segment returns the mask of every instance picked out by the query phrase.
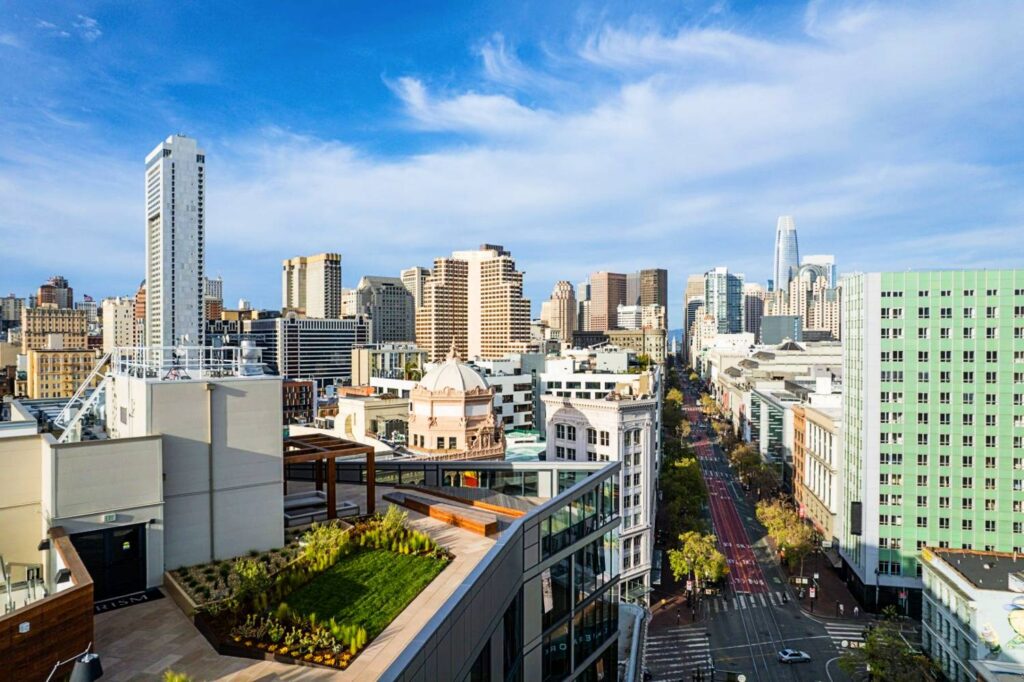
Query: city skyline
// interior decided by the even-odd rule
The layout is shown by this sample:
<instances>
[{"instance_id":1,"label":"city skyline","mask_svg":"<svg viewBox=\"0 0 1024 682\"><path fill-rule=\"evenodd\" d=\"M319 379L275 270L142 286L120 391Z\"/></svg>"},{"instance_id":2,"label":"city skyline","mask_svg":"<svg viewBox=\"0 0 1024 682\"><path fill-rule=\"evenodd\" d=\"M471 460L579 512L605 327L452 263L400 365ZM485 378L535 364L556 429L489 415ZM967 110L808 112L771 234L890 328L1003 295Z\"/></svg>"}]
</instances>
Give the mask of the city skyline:
<instances>
[{"instance_id":1,"label":"city skyline","mask_svg":"<svg viewBox=\"0 0 1024 682\"><path fill-rule=\"evenodd\" d=\"M659 266L671 271L669 314L677 328L685 276L722 262L719 243L703 236L730 230L730 267L759 282L768 280L775 218L793 214L805 243L827 244L846 272L913 267L1001 267L1019 260L1019 175L1002 154L1018 125L1019 45L998 37L1019 23L1019 9L1007 5L882 8L857 4L834 7L796 4L767 17L745 9L670 11L654 3L639 13L573 11L532 5L511 16L491 4L466 17L453 9L419 8L395 23L387 10L353 9L314 31L312 13L290 16L276 35L308 31L317 49L302 57L273 40L266 55L302 76L293 83L235 61L210 35L239 20L238 35L266 34L265 18L229 16L214 8L199 23L191 10L94 11L89 17L57 4L40 13L15 4L0 25L0 50L11 67L0 79L16 103L6 109L0 155L0 201L11 208L0 219L4 243L25 257L3 269L0 290L24 294L58 271L96 298L133 292L143 273L132 265L145 250L140 232L140 157L172 131L200 139L209 155L209 271L225 275L227 301L245 296L261 307L274 306L278 263L297 252L337 251L345 255L350 287L363 275L397 276L400 269L428 264L437 251L498 241L518 256L534 316L556 280L578 281L591 271L629 272ZM132 35L140 24L159 20L181 50L140 49ZM449 27L421 34L422 44L401 45L399 35L430 10ZM852 100L838 93L864 90L864 73L872 74L871 96ZM643 240L650 249L621 249L622 240ZM746 113L753 97L758 103L757 126ZM66 246L58 251L38 248L50 242ZM320 64L339 74L325 80ZM879 62L899 66L879 73ZM383 249L378 236L394 234ZM571 253L579 266L560 262ZM923 49L903 50L909 40Z\"/></svg>"}]
</instances>

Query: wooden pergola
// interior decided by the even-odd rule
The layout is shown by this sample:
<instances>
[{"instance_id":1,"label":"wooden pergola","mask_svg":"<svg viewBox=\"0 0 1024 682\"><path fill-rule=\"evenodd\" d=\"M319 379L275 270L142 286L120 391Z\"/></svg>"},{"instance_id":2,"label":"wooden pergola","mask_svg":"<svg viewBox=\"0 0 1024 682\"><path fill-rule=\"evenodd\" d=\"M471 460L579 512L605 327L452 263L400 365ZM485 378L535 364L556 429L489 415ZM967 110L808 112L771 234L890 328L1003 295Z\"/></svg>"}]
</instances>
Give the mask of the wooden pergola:
<instances>
[{"instance_id":1,"label":"wooden pergola","mask_svg":"<svg viewBox=\"0 0 1024 682\"><path fill-rule=\"evenodd\" d=\"M337 515L336 488L336 459L359 456L366 456L366 514L372 514L375 510L375 463L374 448L368 445L320 433L312 433L285 437L283 445L284 491L287 495L287 465L309 462L313 463L315 487L317 491L323 491L326 479L327 519L334 519Z\"/></svg>"}]
</instances>

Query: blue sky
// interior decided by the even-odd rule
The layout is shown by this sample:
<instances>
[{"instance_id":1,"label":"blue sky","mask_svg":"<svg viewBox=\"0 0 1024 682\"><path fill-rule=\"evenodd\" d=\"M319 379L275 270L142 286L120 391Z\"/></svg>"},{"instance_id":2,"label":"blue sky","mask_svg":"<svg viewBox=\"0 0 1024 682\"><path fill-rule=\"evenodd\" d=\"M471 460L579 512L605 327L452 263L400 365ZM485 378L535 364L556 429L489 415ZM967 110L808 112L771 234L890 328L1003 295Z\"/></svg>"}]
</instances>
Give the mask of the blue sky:
<instances>
[{"instance_id":1,"label":"blue sky","mask_svg":"<svg viewBox=\"0 0 1024 682\"><path fill-rule=\"evenodd\" d=\"M162 138L179 131L198 138L208 153L208 271L224 275L227 300L244 296L267 308L279 305L279 261L289 256L326 250L342 252L346 287L363 274L388 274L482 242L502 243L515 254L536 310L557 279L582 280L588 271L667 267L674 324L686 274L725 264L759 282L768 276L776 216L795 215L803 253L836 253L840 271L944 267L1020 267L1024 261L1024 40L1024 6L1019 3L781 3L609 2L37 3L0 1L0 291L25 295L53 272L67 275L78 292L99 297L132 292L143 274L143 158Z\"/></svg>"}]
</instances>

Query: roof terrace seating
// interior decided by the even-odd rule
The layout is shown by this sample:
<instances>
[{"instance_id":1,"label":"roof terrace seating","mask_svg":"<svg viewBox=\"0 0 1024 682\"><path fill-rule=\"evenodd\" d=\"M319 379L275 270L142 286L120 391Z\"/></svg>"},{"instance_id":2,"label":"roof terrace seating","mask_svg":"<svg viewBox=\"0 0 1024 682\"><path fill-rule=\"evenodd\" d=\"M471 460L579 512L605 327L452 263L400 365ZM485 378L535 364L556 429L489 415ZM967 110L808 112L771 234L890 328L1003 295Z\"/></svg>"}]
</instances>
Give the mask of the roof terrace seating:
<instances>
[{"instance_id":1,"label":"roof terrace seating","mask_svg":"<svg viewBox=\"0 0 1024 682\"><path fill-rule=\"evenodd\" d=\"M495 514L454 503L441 502L425 496L412 494L404 491L394 491L384 495L385 500L446 523L480 535L487 536L497 533L499 527L498 518Z\"/></svg>"}]
</instances>

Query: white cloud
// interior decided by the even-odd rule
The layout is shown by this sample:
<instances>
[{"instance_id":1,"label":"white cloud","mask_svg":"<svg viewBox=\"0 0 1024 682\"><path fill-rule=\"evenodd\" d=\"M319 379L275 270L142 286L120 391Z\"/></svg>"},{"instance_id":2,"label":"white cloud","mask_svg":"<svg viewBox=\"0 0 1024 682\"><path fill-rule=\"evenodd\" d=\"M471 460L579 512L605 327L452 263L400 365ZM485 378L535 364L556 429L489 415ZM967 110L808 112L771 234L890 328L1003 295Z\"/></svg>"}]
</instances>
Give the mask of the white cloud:
<instances>
[{"instance_id":1,"label":"white cloud","mask_svg":"<svg viewBox=\"0 0 1024 682\"><path fill-rule=\"evenodd\" d=\"M95 41L103 35L98 21L94 18L79 14L74 21L74 26L78 31L79 35L85 40L89 42Z\"/></svg>"},{"instance_id":2,"label":"white cloud","mask_svg":"<svg viewBox=\"0 0 1024 682\"><path fill-rule=\"evenodd\" d=\"M601 26L577 47L549 62L524 64L503 36L491 36L479 49L483 79L462 87L432 88L429 75L387 81L424 153L378 158L351 144L272 129L244 130L206 141L209 179L209 268L223 271L231 291L274 305L280 258L329 248L345 254L346 285L362 274L386 274L483 241L503 243L516 255L534 301L546 296L556 279L578 281L589 271L658 265L670 268L676 298L687 273L724 263L757 279L767 275L776 215L794 213L805 251L837 253L841 270L1020 263L1024 250L1019 235L1024 216L1019 158L1014 157L1024 96L1024 45L1013 36L1024 17L1019 4L942 6L811 5L787 38L767 37L716 25L672 31ZM91 255L97 278L110 268L106 253L134 253L130 286L141 272L140 165L137 158L119 164L81 154L65 158L59 151L43 166L20 158L0 172L0 205L16 207L0 219L4 236L17 227L15 244L47 274L58 265L44 245L60 238L69 264Z\"/></svg>"}]
</instances>

